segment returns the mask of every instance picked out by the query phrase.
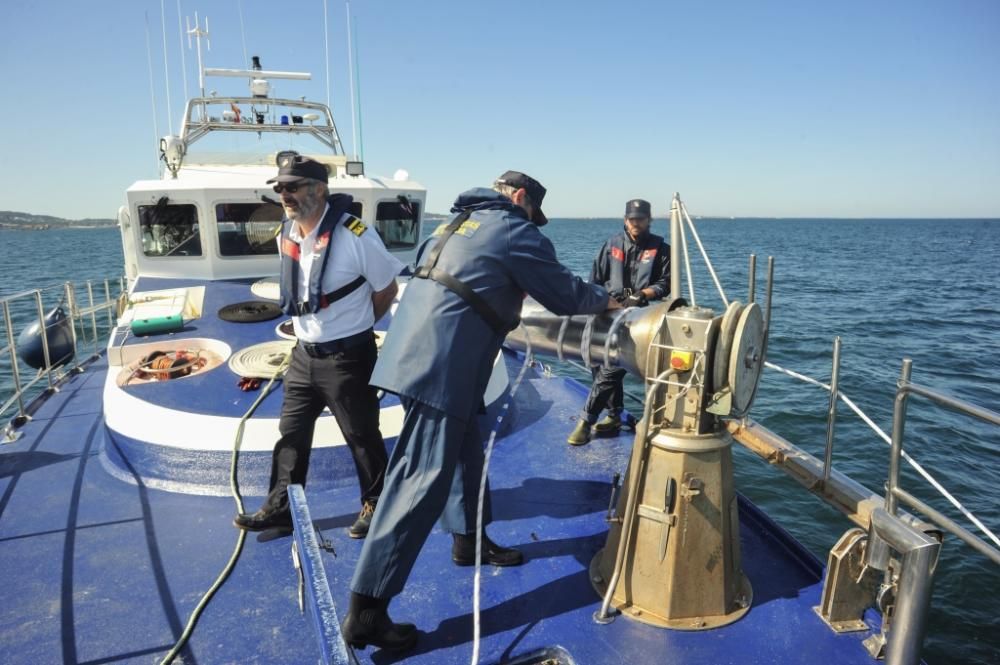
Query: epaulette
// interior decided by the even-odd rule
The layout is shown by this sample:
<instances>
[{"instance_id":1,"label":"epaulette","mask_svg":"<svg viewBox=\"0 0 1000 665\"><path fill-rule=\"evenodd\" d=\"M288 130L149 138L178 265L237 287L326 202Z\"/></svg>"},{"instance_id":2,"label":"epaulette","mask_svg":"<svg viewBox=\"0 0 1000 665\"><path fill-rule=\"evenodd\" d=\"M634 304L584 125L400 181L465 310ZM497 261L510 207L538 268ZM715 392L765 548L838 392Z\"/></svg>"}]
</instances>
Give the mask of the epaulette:
<instances>
[{"instance_id":1,"label":"epaulette","mask_svg":"<svg viewBox=\"0 0 1000 665\"><path fill-rule=\"evenodd\" d=\"M350 215L346 221L345 219L344 225L347 229L357 236L359 237L369 228L358 218Z\"/></svg>"}]
</instances>

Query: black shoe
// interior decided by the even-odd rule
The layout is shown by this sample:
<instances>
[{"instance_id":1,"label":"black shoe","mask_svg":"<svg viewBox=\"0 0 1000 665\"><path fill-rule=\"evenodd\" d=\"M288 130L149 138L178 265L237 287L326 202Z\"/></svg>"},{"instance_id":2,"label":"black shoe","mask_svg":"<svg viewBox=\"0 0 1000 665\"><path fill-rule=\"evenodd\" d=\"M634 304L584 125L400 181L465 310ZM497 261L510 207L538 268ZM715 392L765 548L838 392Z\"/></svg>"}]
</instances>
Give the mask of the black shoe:
<instances>
[{"instance_id":1,"label":"black shoe","mask_svg":"<svg viewBox=\"0 0 1000 665\"><path fill-rule=\"evenodd\" d=\"M516 549L502 547L490 540L484 532L482 542L481 563L484 564L502 567L522 565L524 559L523 554ZM452 556L454 563L460 566L470 566L475 564L476 539L474 535L453 534Z\"/></svg>"},{"instance_id":2,"label":"black shoe","mask_svg":"<svg viewBox=\"0 0 1000 665\"><path fill-rule=\"evenodd\" d=\"M589 442L591 438L591 427L590 423L583 419L579 419L576 426L567 439L567 443L576 446L583 445Z\"/></svg>"},{"instance_id":3,"label":"black shoe","mask_svg":"<svg viewBox=\"0 0 1000 665\"><path fill-rule=\"evenodd\" d=\"M349 537L356 539L364 538L367 535L376 505L375 501L365 501L361 510L357 518L353 524L348 530Z\"/></svg>"},{"instance_id":4,"label":"black shoe","mask_svg":"<svg viewBox=\"0 0 1000 665\"><path fill-rule=\"evenodd\" d=\"M356 649L364 648L370 645L391 651L403 651L411 649L416 643L418 636L417 628L412 624L394 624L387 613L388 599L379 599L352 592L349 611L341 627L342 636L349 646Z\"/></svg>"},{"instance_id":5,"label":"black shoe","mask_svg":"<svg viewBox=\"0 0 1000 665\"><path fill-rule=\"evenodd\" d=\"M233 522L236 527L248 531L261 531L274 528L292 528L292 519L290 513L287 509L281 510L269 510L261 509L252 514L238 514Z\"/></svg>"}]
</instances>

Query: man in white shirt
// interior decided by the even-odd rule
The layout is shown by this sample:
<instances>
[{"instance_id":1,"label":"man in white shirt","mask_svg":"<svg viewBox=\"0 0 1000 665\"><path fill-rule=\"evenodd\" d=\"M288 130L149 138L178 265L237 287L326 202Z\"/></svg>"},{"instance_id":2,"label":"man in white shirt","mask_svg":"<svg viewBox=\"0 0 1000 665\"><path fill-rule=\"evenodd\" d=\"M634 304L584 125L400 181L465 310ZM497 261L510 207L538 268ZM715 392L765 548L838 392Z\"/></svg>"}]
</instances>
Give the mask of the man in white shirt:
<instances>
[{"instance_id":1,"label":"man in white shirt","mask_svg":"<svg viewBox=\"0 0 1000 665\"><path fill-rule=\"evenodd\" d=\"M327 168L318 162L290 152L279 155L279 174L271 179L286 214L279 242L281 257L281 308L291 316L297 340L284 381L284 398L279 426L281 437L274 447L269 495L256 513L238 515L233 522L239 528L252 531L292 526L286 491L288 484L305 484L315 423L324 407L330 407L353 455L359 478L362 508L348 535L355 538L364 538L384 483L388 455L379 428L379 399L369 381L377 356L373 326L388 310L398 289L395 278L404 265L387 251L378 236L348 212L353 201L348 194L329 194Z\"/></svg>"}]
</instances>

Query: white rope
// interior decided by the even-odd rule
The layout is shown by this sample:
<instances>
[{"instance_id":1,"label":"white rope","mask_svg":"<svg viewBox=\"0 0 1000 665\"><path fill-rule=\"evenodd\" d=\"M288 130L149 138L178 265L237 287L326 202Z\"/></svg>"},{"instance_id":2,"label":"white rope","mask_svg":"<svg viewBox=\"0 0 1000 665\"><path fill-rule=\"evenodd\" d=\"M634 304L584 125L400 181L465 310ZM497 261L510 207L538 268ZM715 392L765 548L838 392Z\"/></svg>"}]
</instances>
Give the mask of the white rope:
<instances>
[{"instance_id":1,"label":"white rope","mask_svg":"<svg viewBox=\"0 0 1000 665\"><path fill-rule=\"evenodd\" d=\"M473 648L471 665L477 665L479 661L481 628L480 621L481 562L482 544L482 539L484 531L483 520L484 499L489 465L493 447L497 434L528 368L532 365L532 349L529 332L522 321L520 325L525 337L525 345L524 362L498 415L487 444L480 481L477 506L474 587L473 610L474 631Z\"/></svg>"},{"instance_id":2,"label":"white rope","mask_svg":"<svg viewBox=\"0 0 1000 665\"><path fill-rule=\"evenodd\" d=\"M904 450L900 450L902 457L930 484L936 489L957 509L1000 548L1000 539L973 514L966 508L926 470ZM849 398L842 391L838 391L838 397L855 413L887 444L891 444L891 438L877 425ZM770 362L765 362L765 366L800 380L820 387L829 392L833 389L830 385L781 367Z\"/></svg>"},{"instance_id":3,"label":"white rope","mask_svg":"<svg viewBox=\"0 0 1000 665\"><path fill-rule=\"evenodd\" d=\"M725 307L729 307L729 301L715 272L712 264L698 234L694 224L690 216L687 211L686 207L681 201L681 210L691 232L701 253L706 266L716 286Z\"/></svg>"}]
</instances>

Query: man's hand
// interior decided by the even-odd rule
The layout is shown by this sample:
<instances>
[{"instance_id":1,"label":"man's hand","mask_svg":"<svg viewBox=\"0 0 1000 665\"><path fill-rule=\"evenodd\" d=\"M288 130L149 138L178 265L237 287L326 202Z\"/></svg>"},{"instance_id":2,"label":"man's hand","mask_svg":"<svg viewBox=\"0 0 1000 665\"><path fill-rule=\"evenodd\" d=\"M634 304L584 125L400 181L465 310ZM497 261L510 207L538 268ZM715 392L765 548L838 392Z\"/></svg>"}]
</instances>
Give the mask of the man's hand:
<instances>
[{"instance_id":1,"label":"man's hand","mask_svg":"<svg viewBox=\"0 0 1000 665\"><path fill-rule=\"evenodd\" d=\"M628 297L625 303L625 306L630 307L641 307L647 305L648 301L646 296L641 290Z\"/></svg>"},{"instance_id":2,"label":"man's hand","mask_svg":"<svg viewBox=\"0 0 1000 665\"><path fill-rule=\"evenodd\" d=\"M616 299L614 295L609 295L607 306L605 311L609 311L622 309L623 305Z\"/></svg>"}]
</instances>

